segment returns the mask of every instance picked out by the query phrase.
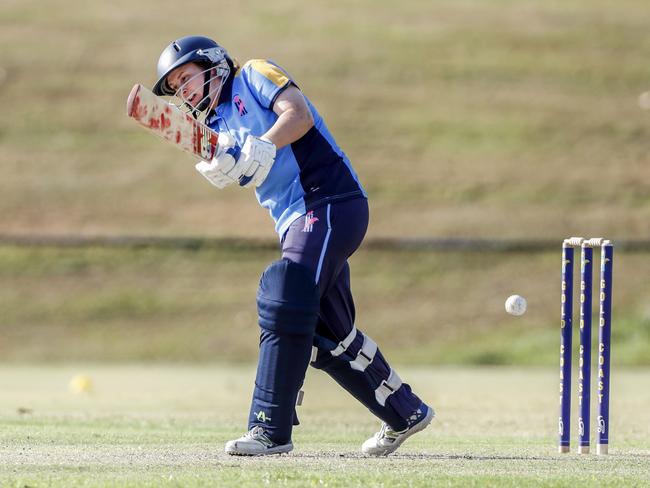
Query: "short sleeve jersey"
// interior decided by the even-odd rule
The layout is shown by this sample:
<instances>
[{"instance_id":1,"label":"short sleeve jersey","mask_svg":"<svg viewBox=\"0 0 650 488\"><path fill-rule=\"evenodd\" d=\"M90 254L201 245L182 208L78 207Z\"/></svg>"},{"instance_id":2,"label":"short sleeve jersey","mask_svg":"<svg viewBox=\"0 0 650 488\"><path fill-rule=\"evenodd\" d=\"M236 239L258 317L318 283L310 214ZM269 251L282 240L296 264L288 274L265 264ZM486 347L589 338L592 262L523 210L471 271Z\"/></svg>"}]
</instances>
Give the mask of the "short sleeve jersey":
<instances>
[{"instance_id":1,"label":"short sleeve jersey","mask_svg":"<svg viewBox=\"0 0 650 488\"><path fill-rule=\"evenodd\" d=\"M305 97L314 120L314 126L303 136L293 143L278 150L275 162L266 180L255 190L259 204L268 210L275 223L275 229L281 237L292 222L309 211L326 204L353 198L367 197L348 158L338 146L320 115L310 101ZM240 69L226 86L217 109L207 118L206 123L215 130L229 132L241 147L248 135L262 136L279 118L273 111L273 106L278 96L288 87L296 84L282 68L268 60L250 60Z\"/></svg>"}]
</instances>

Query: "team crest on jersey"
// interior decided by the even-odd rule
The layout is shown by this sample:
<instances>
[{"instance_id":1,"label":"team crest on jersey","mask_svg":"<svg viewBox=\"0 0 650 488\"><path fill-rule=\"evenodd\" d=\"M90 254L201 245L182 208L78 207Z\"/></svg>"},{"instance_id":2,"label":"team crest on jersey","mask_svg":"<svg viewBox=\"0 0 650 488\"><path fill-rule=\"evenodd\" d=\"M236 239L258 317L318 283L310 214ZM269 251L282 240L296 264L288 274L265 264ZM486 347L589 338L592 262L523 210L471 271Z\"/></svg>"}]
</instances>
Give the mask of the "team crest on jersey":
<instances>
[{"instance_id":1,"label":"team crest on jersey","mask_svg":"<svg viewBox=\"0 0 650 488\"><path fill-rule=\"evenodd\" d=\"M247 109L246 109L243 101L240 96L237 93L233 98L233 102L235 105L238 111L240 117L241 117L247 114Z\"/></svg>"},{"instance_id":2,"label":"team crest on jersey","mask_svg":"<svg viewBox=\"0 0 650 488\"><path fill-rule=\"evenodd\" d=\"M314 216L314 212L313 210L306 213L304 225L302 232L312 232L314 223L315 223L320 220L318 218Z\"/></svg>"}]
</instances>

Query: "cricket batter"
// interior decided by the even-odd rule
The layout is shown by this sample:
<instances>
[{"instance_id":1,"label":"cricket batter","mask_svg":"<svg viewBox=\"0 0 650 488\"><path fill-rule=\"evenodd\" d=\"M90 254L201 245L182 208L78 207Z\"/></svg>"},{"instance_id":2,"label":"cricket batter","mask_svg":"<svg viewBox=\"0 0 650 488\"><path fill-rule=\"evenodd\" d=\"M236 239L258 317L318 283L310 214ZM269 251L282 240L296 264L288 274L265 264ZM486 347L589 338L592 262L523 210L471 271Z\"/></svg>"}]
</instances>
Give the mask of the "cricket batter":
<instances>
[{"instance_id":1,"label":"cricket batter","mask_svg":"<svg viewBox=\"0 0 650 488\"><path fill-rule=\"evenodd\" d=\"M161 53L157 68L158 79L152 90L158 95L175 96L183 106L219 133L219 149L212 161L201 161L195 166L198 172L217 188L235 185L253 189L260 205L269 211L281 242L281 259L270 264L261 276L256 297L261 331L258 366L246 434L225 444L225 452L234 455L265 455L289 452L294 448L291 440L292 426L299 424L294 408L309 365L323 370L382 421L382 428L361 446L366 455L379 456L391 454L411 435L424 429L434 418L434 410L422 401L389 365L373 340L355 326L355 310L350 288L349 258L362 243L368 224L368 207L366 195L349 160L336 143L320 115L287 72L269 60L253 59L240 66L214 41L206 37L187 36L173 42Z\"/></svg>"}]
</instances>

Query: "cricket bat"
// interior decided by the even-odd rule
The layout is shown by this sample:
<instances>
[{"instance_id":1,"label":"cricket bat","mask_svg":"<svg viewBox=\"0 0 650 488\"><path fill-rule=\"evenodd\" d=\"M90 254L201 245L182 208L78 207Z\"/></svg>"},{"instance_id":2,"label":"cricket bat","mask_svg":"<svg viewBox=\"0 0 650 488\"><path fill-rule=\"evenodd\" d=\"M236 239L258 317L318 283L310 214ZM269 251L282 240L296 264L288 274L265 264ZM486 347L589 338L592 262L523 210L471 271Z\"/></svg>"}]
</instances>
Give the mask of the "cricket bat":
<instances>
[{"instance_id":1,"label":"cricket bat","mask_svg":"<svg viewBox=\"0 0 650 488\"><path fill-rule=\"evenodd\" d=\"M189 114L182 111L140 84L135 84L127 98L127 115L134 120L141 126L158 136L170 142L180 149L189 153L198 159L211 160L217 150L218 134L205 125L195 119Z\"/></svg>"}]
</instances>

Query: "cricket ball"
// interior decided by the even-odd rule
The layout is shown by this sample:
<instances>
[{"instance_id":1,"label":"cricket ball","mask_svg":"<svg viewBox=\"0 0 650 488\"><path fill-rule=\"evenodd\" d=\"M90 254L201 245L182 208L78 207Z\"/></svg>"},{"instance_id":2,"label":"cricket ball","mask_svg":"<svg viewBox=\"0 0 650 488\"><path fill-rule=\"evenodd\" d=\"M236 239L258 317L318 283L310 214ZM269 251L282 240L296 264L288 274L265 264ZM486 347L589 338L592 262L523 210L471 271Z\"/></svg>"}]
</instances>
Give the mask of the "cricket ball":
<instances>
[{"instance_id":1,"label":"cricket ball","mask_svg":"<svg viewBox=\"0 0 650 488\"><path fill-rule=\"evenodd\" d=\"M527 303L525 298L519 295L513 295L508 297L505 303L505 309L509 314L517 316L523 315L526 311L527 307Z\"/></svg>"}]
</instances>

